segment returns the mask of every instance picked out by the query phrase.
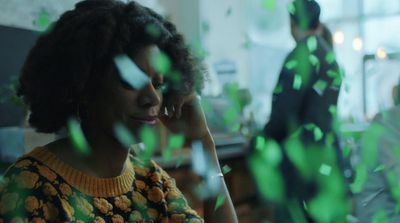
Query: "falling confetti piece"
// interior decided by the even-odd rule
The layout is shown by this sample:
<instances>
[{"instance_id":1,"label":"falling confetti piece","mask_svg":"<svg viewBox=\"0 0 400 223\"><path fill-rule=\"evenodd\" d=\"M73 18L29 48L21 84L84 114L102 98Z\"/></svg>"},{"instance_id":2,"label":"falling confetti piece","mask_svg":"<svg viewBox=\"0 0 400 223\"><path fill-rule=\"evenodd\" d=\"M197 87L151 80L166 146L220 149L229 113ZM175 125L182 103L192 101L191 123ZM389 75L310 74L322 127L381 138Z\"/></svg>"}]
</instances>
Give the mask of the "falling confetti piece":
<instances>
[{"instance_id":1,"label":"falling confetti piece","mask_svg":"<svg viewBox=\"0 0 400 223\"><path fill-rule=\"evenodd\" d=\"M323 138L323 134L324 135L322 131L319 127L315 126L313 130L314 135L314 139L315 141L319 141Z\"/></svg>"},{"instance_id":2,"label":"falling confetti piece","mask_svg":"<svg viewBox=\"0 0 400 223\"><path fill-rule=\"evenodd\" d=\"M272 201L276 201L278 202L283 200L285 195L284 194L284 186L283 179L279 171L266 165L266 161L254 154L249 158L249 163L250 169L257 185L257 187L260 191L261 195L268 199Z\"/></svg>"},{"instance_id":3,"label":"falling confetti piece","mask_svg":"<svg viewBox=\"0 0 400 223\"><path fill-rule=\"evenodd\" d=\"M75 119L69 119L68 123L68 127L70 138L74 146L78 151L80 153L84 155L89 155L90 153L89 145L86 139L82 130L79 122Z\"/></svg>"},{"instance_id":4,"label":"falling confetti piece","mask_svg":"<svg viewBox=\"0 0 400 223\"><path fill-rule=\"evenodd\" d=\"M208 162L207 161L206 155L204 151L202 143L200 141L196 141L192 143L192 166L194 173L195 173L200 176L202 176L206 175L207 171Z\"/></svg>"},{"instance_id":5,"label":"falling confetti piece","mask_svg":"<svg viewBox=\"0 0 400 223\"><path fill-rule=\"evenodd\" d=\"M385 169L385 165L382 164L378 166L374 169L374 172L379 172L384 170Z\"/></svg>"},{"instance_id":6,"label":"falling confetti piece","mask_svg":"<svg viewBox=\"0 0 400 223\"><path fill-rule=\"evenodd\" d=\"M179 168L182 164L185 159L185 157L183 156L178 156L176 162L175 168Z\"/></svg>"},{"instance_id":7,"label":"falling confetti piece","mask_svg":"<svg viewBox=\"0 0 400 223\"><path fill-rule=\"evenodd\" d=\"M300 75L296 74L294 78L293 85L293 89L298 90L301 88L302 82L302 77Z\"/></svg>"},{"instance_id":8,"label":"falling confetti piece","mask_svg":"<svg viewBox=\"0 0 400 223\"><path fill-rule=\"evenodd\" d=\"M261 4L263 9L270 10L275 10L277 5L276 2L276 0L261 0Z\"/></svg>"},{"instance_id":9,"label":"falling confetti piece","mask_svg":"<svg viewBox=\"0 0 400 223\"><path fill-rule=\"evenodd\" d=\"M371 223L387 223L388 221L388 216L386 212L382 209L380 209L376 211L372 218Z\"/></svg>"},{"instance_id":10,"label":"falling confetti piece","mask_svg":"<svg viewBox=\"0 0 400 223\"><path fill-rule=\"evenodd\" d=\"M157 38L159 37L161 33L160 29L157 25L153 24L150 24L145 27L145 29L146 33L153 37L153 38Z\"/></svg>"},{"instance_id":11,"label":"falling confetti piece","mask_svg":"<svg viewBox=\"0 0 400 223\"><path fill-rule=\"evenodd\" d=\"M328 85L326 81L320 80L319 80L313 85L313 89L318 93L318 95L322 96Z\"/></svg>"},{"instance_id":12,"label":"falling confetti piece","mask_svg":"<svg viewBox=\"0 0 400 223\"><path fill-rule=\"evenodd\" d=\"M314 36L312 36L308 38L307 41L307 46L310 52L314 52L317 48L317 38Z\"/></svg>"},{"instance_id":13,"label":"falling confetti piece","mask_svg":"<svg viewBox=\"0 0 400 223\"><path fill-rule=\"evenodd\" d=\"M148 76L140 69L137 66L128 56L124 55L119 55L114 58L114 61L121 77L125 82L129 84L132 88L137 89L142 89L142 88L150 83L150 80Z\"/></svg>"},{"instance_id":14,"label":"falling confetti piece","mask_svg":"<svg viewBox=\"0 0 400 223\"><path fill-rule=\"evenodd\" d=\"M170 71L171 67L171 62L169 58L166 54L162 52L158 52L152 56L152 65L155 69L158 72L163 75L167 74Z\"/></svg>"},{"instance_id":15,"label":"falling confetti piece","mask_svg":"<svg viewBox=\"0 0 400 223\"><path fill-rule=\"evenodd\" d=\"M356 176L354 181L350 186L350 188L353 193L357 193L361 192L362 188L368 177L367 169L365 165L364 165L361 164L356 167L355 176Z\"/></svg>"},{"instance_id":16,"label":"falling confetti piece","mask_svg":"<svg viewBox=\"0 0 400 223\"><path fill-rule=\"evenodd\" d=\"M296 60L292 60L288 61L285 65L286 68L290 70L291 70L296 67L298 66L298 61Z\"/></svg>"},{"instance_id":17,"label":"falling confetti piece","mask_svg":"<svg viewBox=\"0 0 400 223\"><path fill-rule=\"evenodd\" d=\"M283 86L280 84L278 84L275 88L273 92L275 94L279 94L283 92Z\"/></svg>"},{"instance_id":18,"label":"falling confetti piece","mask_svg":"<svg viewBox=\"0 0 400 223\"><path fill-rule=\"evenodd\" d=\"M309 60L312 66L318 66L320 63L318 57L316 57L316 56L311 54L310 56L309 54Z\"/></svg>"},{"instance_id":19,"label":"falling confetti piece","mask_svg":"<svg viewBox=\"0 0 400 223\"><path fill-rule=\"evenodd\" d=\"M168 143L168 147L176 149L178 149L182 148L184 143L185 137L181 134L174 134L170 136L169 135Z\"/></svg>"},{"instance_id":20,"label":"falling confetti piece","mask_svg":"<svg viewBox=\"0 0 400 223\"><path fill-rule=\"evenodd\" d=\"M288 5L287 9L290 14L293 15L295 14L296 10L294 3L293 2L289 4Z\"/></svg>"},{"instance_id":21,"label":"falling confetti piece","mask_svg":"<svg viewBox=\"0 0 400 223\"><path fill-rule=\"evenodd\" d=\"M218 195L218 197L217 197L215 206L214 211L215 211L222 206L225 202L225 196L223 195Z\"/></svg>"},{"instance_id":22,"label":"falling confetti piece","mask_svg":"<svg viewBox=\"0 0 400 223\"><path fill-rule=\"evenodd\" d=\"M135 142L134 138L130 131L122 124L121 123L117 123L115 124L114 125L114 133L117 138L123 145L127 145L128 146L134 144Z\"/></svg>"},{"instance_id":23,"label":"falling confetti piece","mask_svg":"<svg viewBox=\"0 0 400 223\"><path fill-rule=\"evenodd\" d=\"M147 161L152 157L158 143L157 137L154 129L147 126L144 126L140 131L139 138L140 136L140 141L143 143L144 147L144 149L142 153L140 154L139 155L142 160Z\"/></svg>"},{"instance_id":24,"label":"falling confetti piece","mask_svg":"<svg viewBox=\"0 0 400 223\"><path fill-rule=\"evenodd\" d=\"M331 51L327 53L325 57L325 61L329 64L331 64L336 61L335 54Z\"/></svg>"},{"instance_id":25,"label":"falling confetti piece","mask_svg":"<svg viewBox=\"0 0 400 223\"><path fill-rule=\"evenodd\" d=\"M168 137L168 143L167 148L163 150L163 158L165 161L169 161L171 159L173 151L176 150L182 149L184 144L184 136L181 134L174 134Z\"/></svg>"},{"instance_id":26,"label":"falling confetti piece","mask_svg":"<svg viewBox=\"0 0 400 223\"><path fill-rule=\"evenodd\" d=\"M228 173L232 170L231 167L228 166L228 165L224 165L226 166L223 166L222 170L223 174L227 174Z\"/></svg>"},{"instance_id":27,"label":"falling confetti piece","mask_svg":"<svg viewBox=\"0 0 400 223\"><path fill-rule=\"evenodd\" d=\"M320 167L319 171L322 175L329 176L331 174L332 168L332 167L326 164L322 164Z\"/></svg>"},{"instance_id":28,"label":"falling confetti piece","mask_svg":"<svg viewBox=\"0 0 400 223\"><path fill-rule=\"evenodd\" d=\"M261 136L257 136L256 139L256 149L260 151L262 151L264 149L265 145L265 138Z\"/></svg>"},{"instance_id":29,"label":"falling confetti piece","mask_svg":"<svg viewBox=\"0 0 400 223\"><path fill-rule=\"evenodd\" d=\"M35 19L35 24L38 28L42 30L46 30L49 26L51 22L50 21L50 15L47 10L43 9L42 9L39 14L36 20Z\"/></svg>"}]
</instances>

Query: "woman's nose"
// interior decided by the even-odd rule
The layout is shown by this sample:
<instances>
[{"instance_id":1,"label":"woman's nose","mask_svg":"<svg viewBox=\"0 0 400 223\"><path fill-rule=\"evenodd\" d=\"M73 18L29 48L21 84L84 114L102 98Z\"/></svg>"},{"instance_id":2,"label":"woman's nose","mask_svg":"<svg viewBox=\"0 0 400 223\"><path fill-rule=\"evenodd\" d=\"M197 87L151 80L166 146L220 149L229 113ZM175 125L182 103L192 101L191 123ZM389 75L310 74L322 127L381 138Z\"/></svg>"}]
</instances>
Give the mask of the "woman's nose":
<instances>
[{"instance_id":1,"label":"woman's nose","mask_svg":"<svg viewBox=\"0 0 400 223\"><path fill-rule=\"evenodd\" d=\"M159 105L161 102L161 95L155 88L152 83L150 83L147 85L141 90L139 98L139 105L143 107L150 107Z\"/></svg>"}]
</instances>

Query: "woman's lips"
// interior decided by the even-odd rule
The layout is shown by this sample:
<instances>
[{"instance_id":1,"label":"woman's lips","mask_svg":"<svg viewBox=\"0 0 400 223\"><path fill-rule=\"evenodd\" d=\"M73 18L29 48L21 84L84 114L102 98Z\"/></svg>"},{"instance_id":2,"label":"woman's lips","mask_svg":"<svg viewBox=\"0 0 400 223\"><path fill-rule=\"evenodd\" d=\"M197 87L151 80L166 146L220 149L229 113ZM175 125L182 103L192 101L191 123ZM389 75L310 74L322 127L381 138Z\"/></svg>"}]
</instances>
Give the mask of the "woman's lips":
<instances>
[{"instance_id":1,"label":"woman's lips","mask_svg":"<svg viewBox=\"0 0 400 223\"><path fill-rule=\"evenodd\" d=\"M136 117L132 117L132 119L134 119L136 121L146 124L151 125L155 125L157 122L157 117L142 117L140 118Z\"/></svg>"}]
</instances>

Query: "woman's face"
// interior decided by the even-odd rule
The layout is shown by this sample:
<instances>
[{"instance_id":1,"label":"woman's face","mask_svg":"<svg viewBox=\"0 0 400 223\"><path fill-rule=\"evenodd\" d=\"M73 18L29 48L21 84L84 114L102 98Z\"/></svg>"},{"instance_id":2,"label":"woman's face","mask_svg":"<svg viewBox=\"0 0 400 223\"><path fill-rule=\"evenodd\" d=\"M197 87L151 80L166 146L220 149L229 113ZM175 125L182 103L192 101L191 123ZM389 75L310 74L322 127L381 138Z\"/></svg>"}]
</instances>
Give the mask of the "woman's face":
<instances>
[{"instance_id":1,"label":"woman's face","mask_svg":"<svg viewBox=\"0 0 400 223\"><path fill-rule=\"evenodd\" d=\"M149 78L151 82L140 89L133 89L128 83L124 82L116 68L111 71L105 79L103 88L90 105L90 108L88 120L90 125L101 129L109 134L113 134L113 127L115 123L122 123L137 137L141 127L146 125L151 126L155 125L158 119L163 98L162 91L164 83L163 77L155 71L151 64L152 55L159 49L155 46L151 45L140 50L133 59L135 63Z\"/></svg>"}]
</instances>

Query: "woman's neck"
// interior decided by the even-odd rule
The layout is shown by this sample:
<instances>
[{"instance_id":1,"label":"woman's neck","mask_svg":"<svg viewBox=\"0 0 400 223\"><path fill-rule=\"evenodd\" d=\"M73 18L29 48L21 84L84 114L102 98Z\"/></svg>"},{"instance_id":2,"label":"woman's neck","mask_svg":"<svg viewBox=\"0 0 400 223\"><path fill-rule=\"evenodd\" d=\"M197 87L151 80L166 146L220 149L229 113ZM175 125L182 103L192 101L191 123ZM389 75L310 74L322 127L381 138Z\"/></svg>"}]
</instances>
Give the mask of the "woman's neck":
<instances>
[{"instance_id":1,"label":"woman's neck","mask_svg":"<svg viewBox=\"0 0 400 223\"><path fill-rule=\"evenodd\" d=\"M105 178L115 177L122 174L126 166L129 150L116 141L114 138L102 131L94 128L89 128L85 129L85 137L89 144L90 153L87 155L82 154L74 147L69 138L63 138L47 145L46 147L50 148L52 152L56 154L60 159L74 168L94 177Z\"/></svg>"}]
</instances>

